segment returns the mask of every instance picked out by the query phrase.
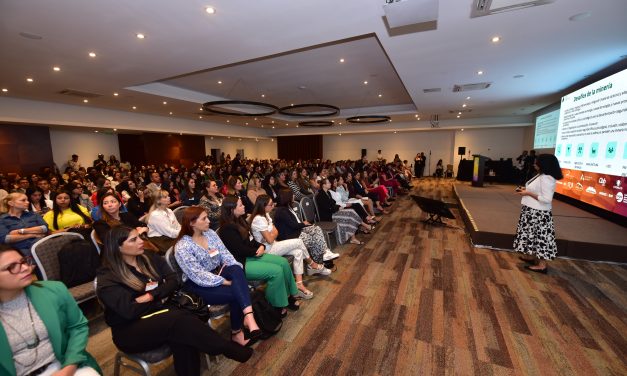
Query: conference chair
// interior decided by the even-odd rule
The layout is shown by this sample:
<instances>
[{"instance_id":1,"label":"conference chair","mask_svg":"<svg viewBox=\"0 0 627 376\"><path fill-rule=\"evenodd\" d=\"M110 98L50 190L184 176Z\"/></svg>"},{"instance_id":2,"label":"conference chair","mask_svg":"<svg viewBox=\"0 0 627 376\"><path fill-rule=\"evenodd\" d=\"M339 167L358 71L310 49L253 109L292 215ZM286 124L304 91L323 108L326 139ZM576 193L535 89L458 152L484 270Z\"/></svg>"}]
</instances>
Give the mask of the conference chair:
<instances>
[{"instance_id":1,"label":"conference chair","mask_svg":"<svg viewBox=\"0 0 627 376\"><path fill-rule=\"evenodd\" d=\"M102 244L98 238L98 236L95 230L92 229L90 236L91 240L95 247L99 255L101 254L101 249L100 245Z\"/></svg>"},{"instance_id":2,"label":"conference chair","mask_svg":"<svg viewBox=\"0 0 627 376\"><path fill-rule=\"evenodd\" d=\"M44 237L32 245L31 250L32 254L41 274L43 280L52 280L61 281L61 268L58 258L58 254L62 248L74 240L78 239L85 240L81 234L70 232L61 232ZM68 289L78 304L96 297L93 289L91 281Z\"/></svg>"},{"instance_id":3,"label":"conference chair","mask_svg":"<svg viewBox=\"0 0 627 376\"><path fill-rule=\"evenodd\" d=\"M185 209L189 207L190 206L179 206L173 210L173 212L179 224L182 224L182 220L183 214Z\"/></svg>"},{"instance_id":4,"label":"conference chair","mask_svg":"<svg viewBox=\"0 0 627 376\"><path fill-rule=\"evenodd\" d=\"M308 196L303 197L299 203L303 219L313 224L315 223L317 225L322 229L329 249L333 249L330 234L336 233L336 243L339 244L339 241L337 239L337 225L335 222L323 221L318 221L319 217L318 210L316 205L315 200Z\"/></svg>"}]
</instances>

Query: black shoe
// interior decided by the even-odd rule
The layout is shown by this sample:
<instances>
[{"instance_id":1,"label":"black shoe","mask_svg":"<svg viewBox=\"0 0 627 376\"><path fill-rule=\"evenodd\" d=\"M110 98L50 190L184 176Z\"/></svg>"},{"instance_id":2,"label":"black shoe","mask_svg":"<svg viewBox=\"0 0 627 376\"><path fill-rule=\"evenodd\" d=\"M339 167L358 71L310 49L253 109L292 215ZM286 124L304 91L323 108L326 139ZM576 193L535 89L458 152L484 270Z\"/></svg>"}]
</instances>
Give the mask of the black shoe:
<instances>
[{"instance_id":1,"label":"black shoe","mask_svg":"<svg viewBox=\"0 0 627 376\"><path fill-rule=\"evenodd\" d=\"M288 304L287 308L293 311L298 311L300 307L301 306L296 304L297 300L297 299L291 296L289 296L288 299Z\"/></svg>"},{"instance_id":2,"label":"black shoe","mask_svg":"<svg viewBox=\"0 0 627 376\"><path fill-rule=\"evenodd\" d=\"M331 270L335 267L333 260L328 260L323 262L324 267Z\"/></svg>"},{"instance_id":3,"label":"black shoe","mask_svg":"<svg viewBox=\"0 0 627 376\"><path fill-rule=\"evenodd\" d=\"M279 314L281 318L284 318L288 315L286 307L274 307L277 313Z\"/></svg>"}]
</instances>

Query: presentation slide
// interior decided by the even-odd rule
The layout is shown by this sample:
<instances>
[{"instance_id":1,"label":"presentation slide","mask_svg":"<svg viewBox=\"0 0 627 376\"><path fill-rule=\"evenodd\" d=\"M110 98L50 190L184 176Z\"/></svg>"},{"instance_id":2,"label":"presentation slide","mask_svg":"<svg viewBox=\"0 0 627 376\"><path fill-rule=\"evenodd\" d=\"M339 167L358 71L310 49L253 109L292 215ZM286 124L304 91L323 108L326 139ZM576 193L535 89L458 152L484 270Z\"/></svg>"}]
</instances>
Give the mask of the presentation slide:
<instances>
[{"instance_id":1,"label":"presentation slide","mask_svg":"<svg viewBox=\"0 0 627 376\"><path fill-rule=\"evenodd\" d=\"M534 149L539 149L554 148L556 145L556 140L559 121L560 109L555 110L537 117L535 123Z\"/></svg>"},{"instance_id":2,"label":"presentation slide","mask_svg":"<svg viewBox=\"0 0 627 376\"><path fill-rule=\"evenodd\" d=\"M565 178L557 183L556 192L569 196L604 209L627 217L627 190L624 185L627 181L627 69L562 97L555 150L555 154L559 161Z\"/></svg>"}]
</instances>

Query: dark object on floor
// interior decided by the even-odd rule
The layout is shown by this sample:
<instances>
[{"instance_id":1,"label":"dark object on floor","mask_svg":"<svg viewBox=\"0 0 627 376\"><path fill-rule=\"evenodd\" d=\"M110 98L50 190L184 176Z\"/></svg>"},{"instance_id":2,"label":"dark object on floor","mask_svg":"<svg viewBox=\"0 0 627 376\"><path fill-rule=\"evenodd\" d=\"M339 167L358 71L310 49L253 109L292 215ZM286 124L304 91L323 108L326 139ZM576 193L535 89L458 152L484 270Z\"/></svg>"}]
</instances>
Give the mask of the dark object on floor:
<instances>
[{"instance_id":1,"label":"dark object on floor","mask_svg":"<svg viewBox=\"0 0 627 376\"><path fill-rule=\"evenodd\" d=\"M455 219L455 217L448 207L443 201L435 200L429 198L413 195L411 195L412 199L416 202L422 211L426 213L430 217L423 222L430 224L445 224L440 217L443 217L451 219Z\"/></svg>"}]
</instances>

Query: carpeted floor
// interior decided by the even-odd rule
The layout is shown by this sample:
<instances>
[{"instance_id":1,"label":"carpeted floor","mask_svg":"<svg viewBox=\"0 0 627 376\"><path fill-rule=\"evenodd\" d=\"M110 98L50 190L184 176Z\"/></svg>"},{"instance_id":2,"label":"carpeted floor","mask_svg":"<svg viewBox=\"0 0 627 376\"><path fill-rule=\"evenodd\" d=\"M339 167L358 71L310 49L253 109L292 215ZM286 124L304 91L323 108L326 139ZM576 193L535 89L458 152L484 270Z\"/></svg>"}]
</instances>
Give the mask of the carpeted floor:
<instances>
[{"instance_id":1,"label":"carpeted floor","mask_svg":"<svg viewBox=\"0 0 627 376\"><path fill-rule=\"evenodd\" d=\"M446 375L627 375L627 266L561 259L551 262L549 275L526 272L514 253L472 248L460 219L448 221L448 227L430 227L421 222L421 212L407 195L396 200L392 213L387 215L373 234L360 236L367 241L364 246L346 245L336 248L342 255L337 264L338 270L327 278L310 278L307 285L317 295L295 313L290 313L281 332L271 339L255 345L256 353L248 363L239 364L221 357L205 371L204 375ZM113 357L116 350L101 319L94 319L88 348L103 367L106 375L113 375ZM453 203L452 180L425 179L415 183L414 193ZM157 375L174 375L170 360L155 368ZM219 328L229 331L225 319Z\"/></svg>"}]
</instances>

